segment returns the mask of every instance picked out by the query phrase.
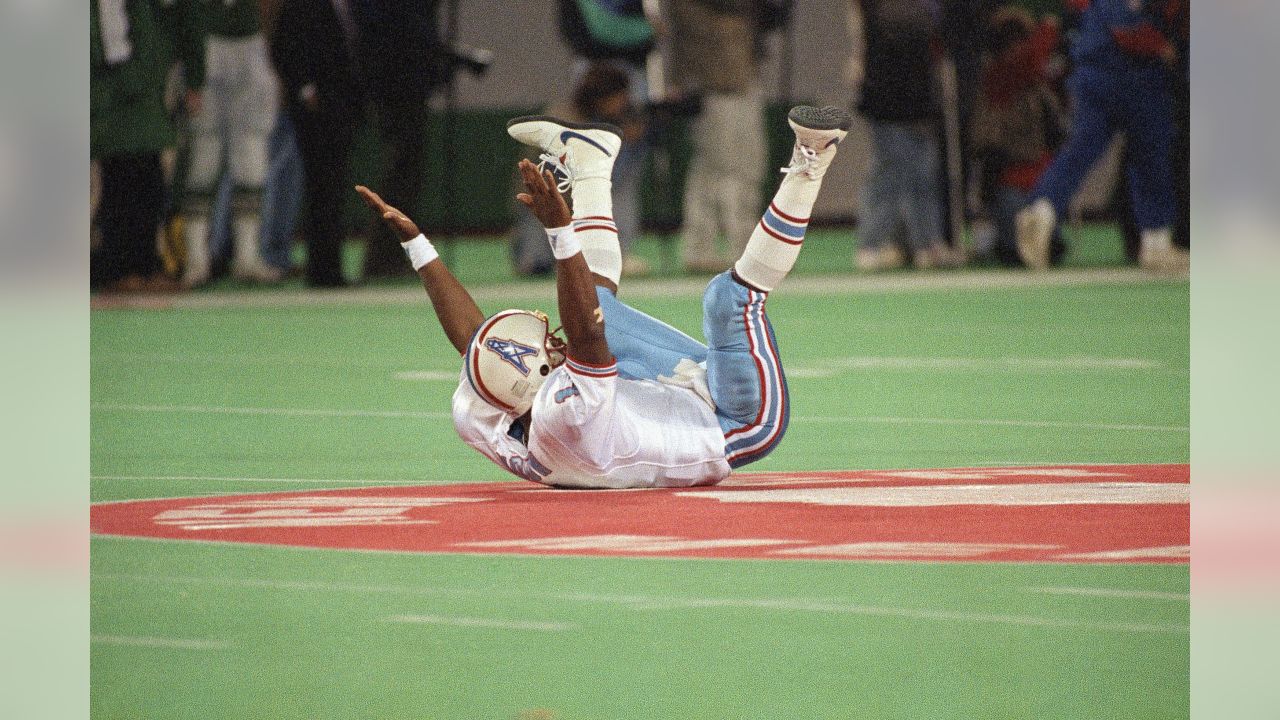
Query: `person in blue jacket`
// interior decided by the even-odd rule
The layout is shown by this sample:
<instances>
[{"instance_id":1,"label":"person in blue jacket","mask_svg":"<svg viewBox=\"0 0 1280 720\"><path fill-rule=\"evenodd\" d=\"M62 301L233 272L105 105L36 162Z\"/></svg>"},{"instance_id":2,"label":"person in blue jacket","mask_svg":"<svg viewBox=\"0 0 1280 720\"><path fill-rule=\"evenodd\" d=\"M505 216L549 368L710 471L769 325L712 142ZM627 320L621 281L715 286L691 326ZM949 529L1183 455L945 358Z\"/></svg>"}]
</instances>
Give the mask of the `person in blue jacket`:
<instances>
[{"instance_id":1,"label":"person in blue jacket","mask_svg":"<svg viewBox=\"0 0 1280 720\"><path fill-rule=\"evenodd\" d=\"M1085 5L1072 55L1076 67L1068 82L1075 106L1070 136L1032 192L1028 205L1017 217L1018 254L1031 269L1045 269L1049 266L1050 240L1059 219L1066 213L1073 194L1117 132L1124 132L1128 146L1126 166L1136 221L1141 231L1140 265L1150 271L1172 273L1187 271L1189 254L1171 244L1175 205L1171 160L1173 125L1169 71L1178 58L1172 38L1185 31L1186 0L1073 0L1073 4Z\"/></svg>"}]
</instances>

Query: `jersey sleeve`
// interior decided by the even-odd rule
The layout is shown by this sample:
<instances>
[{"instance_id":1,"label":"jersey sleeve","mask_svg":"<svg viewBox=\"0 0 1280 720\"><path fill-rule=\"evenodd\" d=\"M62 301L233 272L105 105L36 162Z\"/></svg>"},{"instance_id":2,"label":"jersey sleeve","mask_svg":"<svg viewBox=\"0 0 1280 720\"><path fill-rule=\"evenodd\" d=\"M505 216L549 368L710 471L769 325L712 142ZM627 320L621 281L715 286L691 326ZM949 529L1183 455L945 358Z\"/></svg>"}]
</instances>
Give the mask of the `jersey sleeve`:
<instances>
[{"instance_id":1,"label":"jersey sleeve","mask_svg":"<svg viewBox=\"0 0 1280 720\"><path fill-rule=\"evenodd\" d=\"M522 478L541 483L548 471L535 460L524 443L508 434L517 417L484 401L472 387L463 371L452 401L452 414L455 430L463 441L505 470Z\"/></svg>"}]
</instances>

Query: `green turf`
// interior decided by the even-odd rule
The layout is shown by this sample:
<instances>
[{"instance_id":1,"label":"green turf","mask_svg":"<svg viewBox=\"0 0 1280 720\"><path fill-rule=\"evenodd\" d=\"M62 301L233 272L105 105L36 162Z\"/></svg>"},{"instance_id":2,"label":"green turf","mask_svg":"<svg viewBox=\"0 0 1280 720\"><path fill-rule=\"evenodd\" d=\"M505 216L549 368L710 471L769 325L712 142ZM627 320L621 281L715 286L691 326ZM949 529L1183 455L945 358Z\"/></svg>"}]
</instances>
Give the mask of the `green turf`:
<instances>
[{"instance_id":1,"label":"green turf","mask_svg":"<svg viewBox=\"0 0 1280 720\"><path fill-rule=\"evenodd\" d=\"M524 283L529 279L518 277L512 270L507 236L463 236L455 238L435 238L434 242L456 275L468 286L479 283L509 282ZM814 227L806 233L805 248L792 272L798 276L846 271L851 269L857 234L851 229L839 227ZM1063 266L1078 268L1115 266L1125 264L1121 235L1118 230L1108 225L1090 224L1066 227L1063 231L1068 243L1068 251L1063 261ZM630 251L649 262L655 277L675 277L682 273L678 252L678 237L646 233L631 244ZM359 278L363 248L360 239L354 239L344 245L344 263L347 277ZM212 284L201 292L215 292L229 288L243 289L249 286L228 278ZM285 283L285 287L299 287L303 284L299 278ZM296 260L301 263L305 253L299 245ZM721 251L728 253L728 248L722 246Z\"/></svg>"},{"instance_id":2,"label":"green turf","mask_svg":"<svg viewBox=\"0 0 1280 720\"><path fill-rule=\"evenodd\" d=\"M1069 585L1185 594L1190 583L1186 566L955 565L780 561L697 561L381 554L98 538L92 544L92 707L97 718L844 718L1165 718L1188 716L1187 601L1046 595L1028 588ZM790 380L794 418L785 443L754 470L901 468L1049 462L1186 462L1188 458L1188 284L1180 281L1130 285L787 296L785 285L769 301ZM93 312L91 490L94 501L370 484L511 479L456 440L446 416L453 381L396 379L399 371L457 372L457 359L423 305ZM473 280L503 273L502 248L476 243L458 247L459 274ZM396 615L456 616L552 624L541 630L388 623ZM697 297L636 300L635 305L699 335ZM848 249L832 234L802 255L801 275L848 266ZM243 408L421 414L407 417L226 413ZM118 638L173 638L216 643L188 648L121 645ZM509 301L551 305L538 285L515 284ZM1110 251L1102 241L1086 247L1077 265L1104 264ZM1115 368L1097 359L1131 361Z\"/></svg>"}]
</instances>

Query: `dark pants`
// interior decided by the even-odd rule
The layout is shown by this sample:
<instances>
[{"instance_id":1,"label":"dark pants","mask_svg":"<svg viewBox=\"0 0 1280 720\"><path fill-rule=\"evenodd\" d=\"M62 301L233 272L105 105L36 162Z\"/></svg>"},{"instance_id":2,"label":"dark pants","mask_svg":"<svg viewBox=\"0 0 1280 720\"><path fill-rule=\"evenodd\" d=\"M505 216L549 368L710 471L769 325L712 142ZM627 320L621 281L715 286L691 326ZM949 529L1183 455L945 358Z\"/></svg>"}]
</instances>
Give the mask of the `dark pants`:
<instances>
[{"instance_id":1,"label":"dark pants","mask_svg":"<svg viewBox=\"0 0 1280 720\"><path fill-rule=\"evenodd\" d=\"M383 172L377 192L391 205L401 210L412 218L420 212L419 204L425 169L425 143L428 119L426 98L389 99L384 98L375 102L375 120L384 150ZM399 239L384 222L375 219L370 230L368 245L363 265L364 278L416 276L411 267L406 261Z\"/></svg>"},{"instance_id":2,"label":"dark pants","mask_svg":"<svg viewBox=\"0 0 1280 720\"><path fill-rule=\"evenodd\" d=\"M1124 132L1128 143L1126 169L1136 223L1141 230L1170 227L1174 218L1174 205L1170 150L1173 132L1171 100L1164 71L1158 67L1122 71L1106 71L1081 66L1070 79L1075 102L1075 113L1069 138L1039 182L1030 199L1049 198L1060 218L1066 217L1070 200L1093 165L1106 149L1116 132Z\"/></svg>"},{"instance_id":3,"label":"dark pants","mask_svg":"<svg viewBox=\"0 0 1280 720\"><path fill-rule=\"evenodd\" d=\"M308 286L331 287L345 284L342 268L342 243L346 233L342 210L352 192L348 182L349 158L361 114L357 106L344 113L331 110L309 111L297 105L288 108L296 130L298 146L303 161L307 204L301 225L307 253L305 275Z\"/></svg>"},{"instance_id":4,"label":"dark pants","mask_svg":"<svg viewBox=\"0 0 1280 720\"><path fill-rule=\"evenodd\" d=\"M101 243L91 254L90 282L92 288L99 288L131 276L147 278L161 271L161 262L156 249L157 234L165 204L166 192L160 160L160 152L113 155L100 158L101 182L101 196L95 222L100 231Z\"/></svg>"}]
</instances>

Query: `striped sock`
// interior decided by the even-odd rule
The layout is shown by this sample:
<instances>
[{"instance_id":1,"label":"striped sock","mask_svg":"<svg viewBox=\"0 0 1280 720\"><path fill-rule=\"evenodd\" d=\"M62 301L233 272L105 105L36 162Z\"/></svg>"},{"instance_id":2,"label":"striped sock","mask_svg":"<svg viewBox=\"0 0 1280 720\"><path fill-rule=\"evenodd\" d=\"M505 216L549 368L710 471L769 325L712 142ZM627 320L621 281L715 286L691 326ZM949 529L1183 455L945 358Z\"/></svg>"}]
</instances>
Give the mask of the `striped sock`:
<instances>
[{"instance_id":1,"label":"striped sock","mask_svg":"<svg viewBox=\"0 0 1280 720\"><path fill-rule=\"evenodd\" d=\"M780 191L755 228L740 259L736 262L734 268L738 276L759 290L770 292L790 272L800 251L809 219L808 215L812 202L801 208L795 207L795 203L780 207ZM794 178L788 178L784 183L794 182ZM817 181L806 181L817 186Z\"/></svg>"},{"instance_id":2,"label":"striped sock","mask_svg":"<svg viewBox=\"0 0 1280 720\"><path fill-rule=\"evenodd\" d=\"M584 258L593 272L609 279L616 284L620 280L622 257L617 229L612 216L611 181L604 179L590 178L576 181L573 188L573 209L575 216L573 225L581 245Z\"/></svg>"}]
</instances>

